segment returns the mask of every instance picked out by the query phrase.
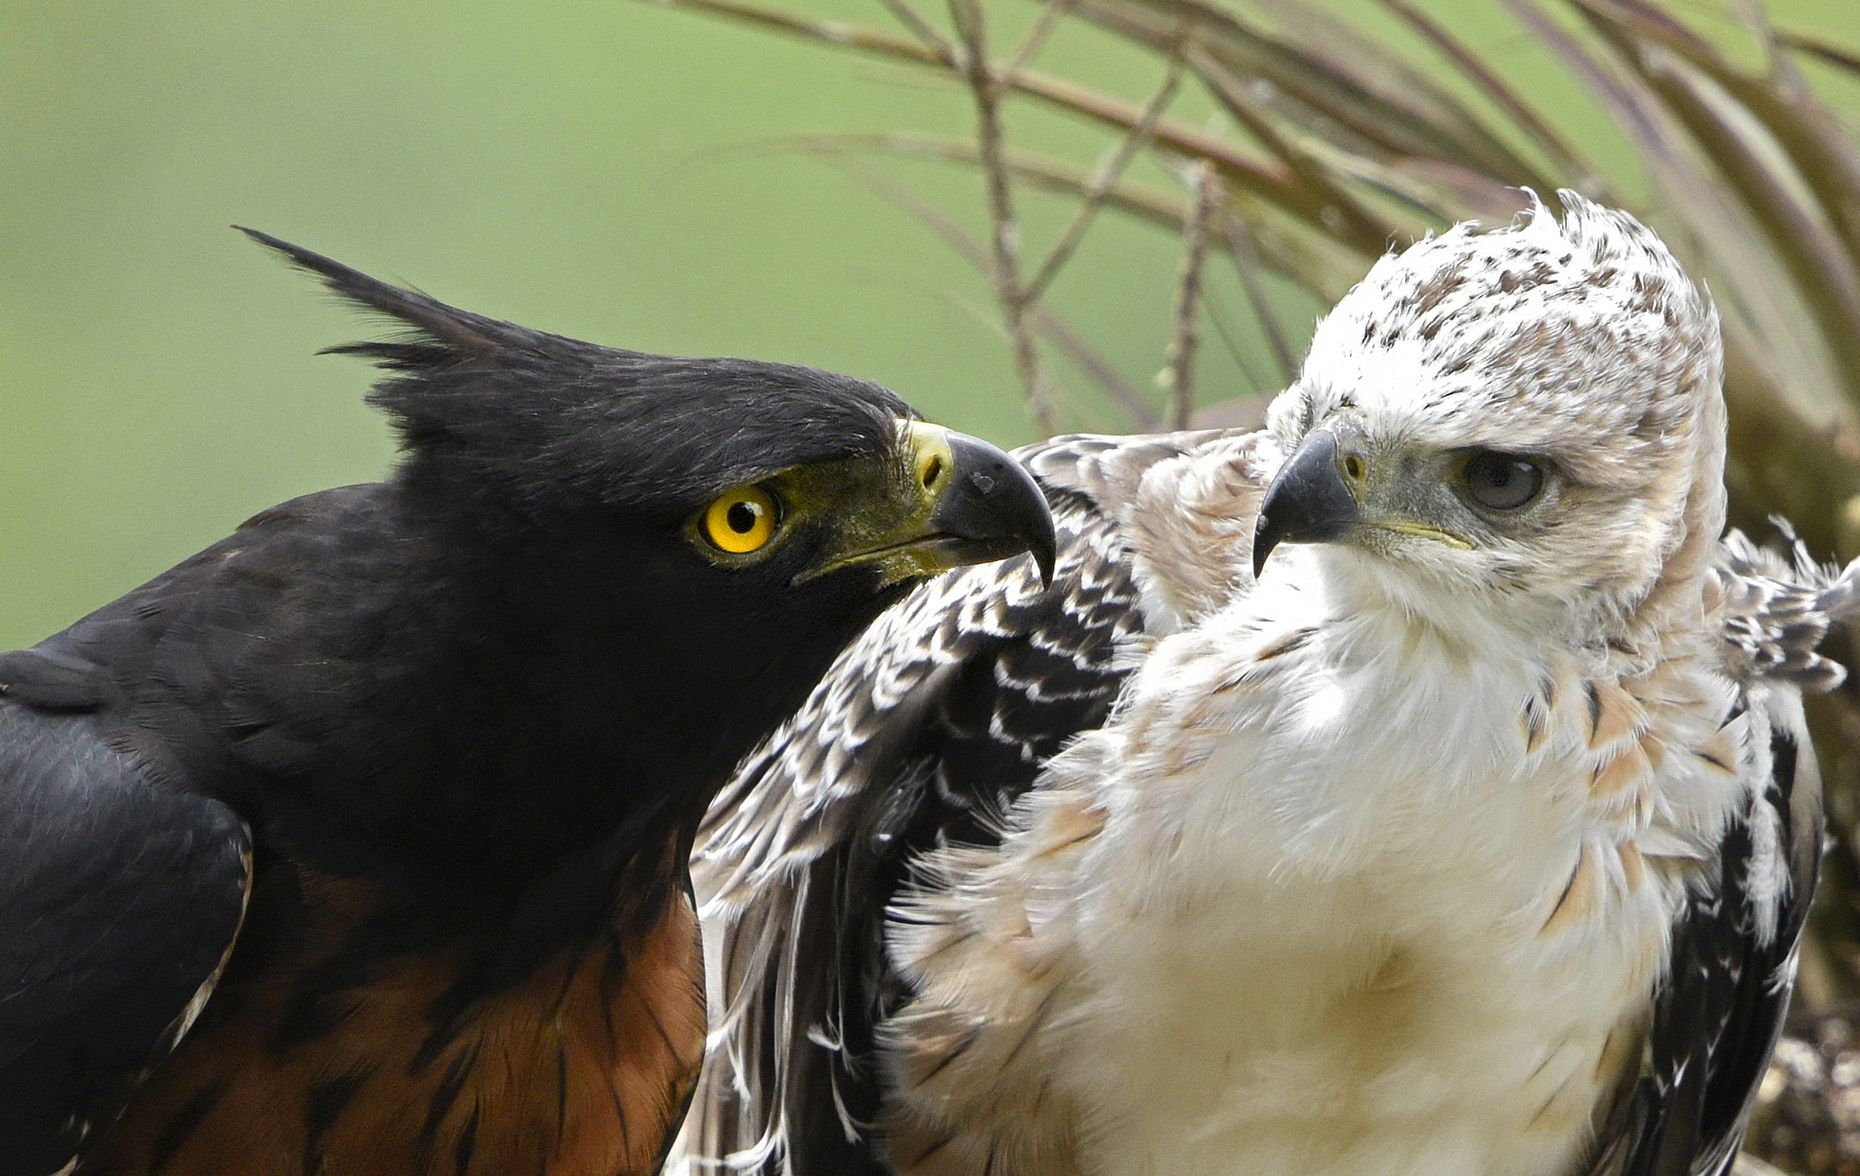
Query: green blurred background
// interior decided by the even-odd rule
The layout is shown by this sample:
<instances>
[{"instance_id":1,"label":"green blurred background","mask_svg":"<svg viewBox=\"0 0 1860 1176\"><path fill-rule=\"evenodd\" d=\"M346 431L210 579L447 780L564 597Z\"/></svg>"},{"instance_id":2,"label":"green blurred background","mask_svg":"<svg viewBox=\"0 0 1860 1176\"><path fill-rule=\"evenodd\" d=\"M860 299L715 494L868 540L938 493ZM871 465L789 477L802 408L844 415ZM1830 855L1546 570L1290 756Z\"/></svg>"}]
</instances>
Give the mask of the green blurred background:
<instances>
[{"instance_id":1,"label":"green blurred background","mask_svg":"<svg viewBox=\"0 0 1860 1176\"><path fill-rule=\"evenodd\" d=\"M911 128L967 133L974 116L966 93L825 49L621 0L460 3L6 0L0 4L0 649L34 641L225 533L264 505L320 487L380 477L393 458L386 425L360 402L370 374L359 362L312 353L373 329L225 227L249 223L475 310L598 341L665 352L737 354L833 367L885 381L934 417L1009 443L1033 436L986 283L908 215L825 164L771 142L806 130ZM1111 223L1094 233L1053 294L1076 325L1132 380L1146 386L1163 363L1177 248L1154 229ZM1582 100L1490 0L1427 6L1583 129ZM1063 28L1041 63L1138 100L1156 83L1157 64L1081 27ZM1102 133L1017 104L1010 112L1017 144L1090 158L1110 140ZM1860 43L1860 5L1851 0L1778 0L1766 5L1778 23ZM979 180L960 170L923 163L904 172L912 189L979 230ZM1205 347L1203 394L1222 399L1265 384L1245 336ZM886 24L877 0L796 0L792 9ZM1050 238L1068 206L1032 199L1026 233ZM1825 94L1849 116L1860 114L1855 85L1835 78ZM1066 425L1106 425L1081 394ZM1173 115L1213 118L1205 100L1185 93ZM1285 296L1294 326L1306 330L1316 308ZM1706 22L1731 4L1700 0ZM1001 5L1005 33L1023 13Z\"/></svg>"}]
</instances>

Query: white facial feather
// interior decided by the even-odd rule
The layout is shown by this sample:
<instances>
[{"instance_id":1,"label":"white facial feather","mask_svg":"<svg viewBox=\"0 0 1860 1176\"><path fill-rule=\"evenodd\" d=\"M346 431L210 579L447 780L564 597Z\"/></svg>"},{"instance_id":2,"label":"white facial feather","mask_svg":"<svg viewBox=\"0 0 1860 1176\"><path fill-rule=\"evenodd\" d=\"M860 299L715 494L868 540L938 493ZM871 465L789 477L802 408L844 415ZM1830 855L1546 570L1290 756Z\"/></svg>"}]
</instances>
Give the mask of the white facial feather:
<instances>
[{"instance_id":1,"label":"white facial feather","mask_svg":"<svg viewBox=\"0 0 1860 1176\"><path fill-rule=\"evenodd\" d=\"M1272 404L1268 427L1286 453L1334 413L1354 414L1376 442L1425 452L1490 449L1548 459L1557 474L1532 525L1463 556L1431 543L1408 544L1410 571L1448 577L1455 589L1481 591L1509 612L1525 594L1581 610L1571 627L1617 630L1659 623L1672 602L1656 589L1664 574L1693 583L1723 528L1723 416L1719 327L1715 309L1656 236L1629 216L1563 192L1566 214L1559 223L1537 198L1518 224L1495 231L1464 224L1382 259L1319 326L1299 382ZM1406 596L1399 572L1385 588Z\"/></svg>"}]
</instances>

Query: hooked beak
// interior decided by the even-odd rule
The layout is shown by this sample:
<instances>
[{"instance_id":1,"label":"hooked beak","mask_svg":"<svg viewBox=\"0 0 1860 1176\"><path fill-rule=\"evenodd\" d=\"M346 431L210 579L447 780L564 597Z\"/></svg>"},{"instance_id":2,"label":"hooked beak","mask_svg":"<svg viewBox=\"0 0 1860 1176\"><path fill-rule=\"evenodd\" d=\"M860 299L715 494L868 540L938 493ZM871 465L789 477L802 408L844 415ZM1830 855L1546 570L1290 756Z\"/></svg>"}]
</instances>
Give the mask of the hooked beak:
<instances>
[{"instance_id":1,"label":"hooked beak","mask_svg":"<svg viewBox=\"0 0 1860 1176\"><path fill-rule=\"evenodd\" d=\"M1267 490L1256 524L1253 546L1253 572L1257 579L1273 549L1282 542L1325 542L1344 537L1361 519L1361 506L1345 469L1338 437L1326 428L1312 432L1298 450L1287 460Z\"/></svg>"},{"instance_id":2,"label":"hooked beak","mask_svg":"<svg viewBox=\"0 0 1860 1176\"><path fill-rule=\"evenodd\" d=\"M1046 498L1029 473L1007 453L977 438L922 422L904 422L901 437L913 470L912 502L897 525L865 538L859 550L841 555L820 572L862 562L877 565L885 584L922 578L959 566L1007 558L1025 551L1031 554L1045 584L1050 584L1056 557L1056 531Z\"/></svg>"}]
</instances>

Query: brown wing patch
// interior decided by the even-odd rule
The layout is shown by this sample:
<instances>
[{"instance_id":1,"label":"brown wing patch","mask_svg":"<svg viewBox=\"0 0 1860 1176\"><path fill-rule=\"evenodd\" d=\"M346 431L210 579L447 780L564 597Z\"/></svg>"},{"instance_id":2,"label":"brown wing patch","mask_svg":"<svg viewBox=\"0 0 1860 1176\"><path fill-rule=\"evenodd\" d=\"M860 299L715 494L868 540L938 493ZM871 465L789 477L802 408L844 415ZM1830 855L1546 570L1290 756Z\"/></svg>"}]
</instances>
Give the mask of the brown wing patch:
<instances>
[{"instance_id":1,"label":"brown wing patch","mask_svg":"<svg viewBox=\"0 0 1860 1176\"><path fill-rule=\"evenodd\" d=\"M1741 759L1739 742L1731 727L1727 726L1718 730L1693 752L1697 757L1723 773L1733 775L1737 772Z\"/></svg>"},{"instance_id":2,"label":"brown wing patch","mask_svg":"<svg viewBox=\"0 0 1860 1176\"><path fill-rule=\"evenodd\" d=\"M1295 651L1306 645L1317 632L1316 627L1302 627L1290 630L1270 640L1253 654L1255 662L1265 662Z\"/></svg>"},{"instance_id":3,"label":"brown wing patch","mask_svg":"<svg viewBox=\"0 0 1860 1176\"><path fill-rule=\"evenodd\" d=\"M1106 810L1096 805L1085 804L1079 805L1055 806L1043 813L1042 835L1036 842L1035 857L1048 857L1077 847L1102 832L1107 818Z\"/></svg>"},{"instance_id":4,"label":"brown wing patch","mask_svg":"<svg viewBox=\"0 0 1860 1176\"><path fill-rule=\"evenodd\" d=\"M1564 930L1589 913L1600 892L1599 866L1586 844L1581 850L1566 885L1539 930L1539 936L1550 936Z\"/></svg>"},{"instance_id":5,"label":"brown wing patch","mask_svg":"<svg viewBox=\"0 0 1860 1176\"><path fill-rule=\"evenodd\" d=\"M435 1012L466 966L464 952L387 957L322 1013L328 1020L306 1036L279 1033L302 1008L293 988L304 972L330 956L352 928L379 905L366 885L314 876L303 879L315 923L303 939L307 950L255 974L240 974L238 956L208 1015L152 1077L121 1122L85 1160L85 1171L153 1173L163 1176L310 1176L540 1173L544 1176L611 1176L654 1172L685 1105L701 1057L704 1033L701 957L695 912L667 873L663 889L616 913L611 936L544 961L529 975L466 1007L434 1048Z\"/></svg>"},{"instance_id":6,"label":"brown wing patch","mask_svg":"<svg viewBox=\"0 0 1860 1176\"><path fill-rule=\"evenodd\" d=\"M1647 717L1639 701L1621 685L1603 680L1589 682L1587 698L1591 721L1589 747L1598 750L1607 748L1630 736L1637 736L1646 729Z\"/></svg>"},{"instance_id":7,"label":"brown wing patch","mask_svg":"<svg viewBox=\"0 0 1860 1176\"><path fill-rule=\"evenodd\" d=\"M1609 801L1632 789L1651 787L1653 768L1640 742L1628 742L1612 753L1605 753L1605 757L1598 765L1591 776L1590 795L1597 800Z\"/></svg>"}]
</instances>

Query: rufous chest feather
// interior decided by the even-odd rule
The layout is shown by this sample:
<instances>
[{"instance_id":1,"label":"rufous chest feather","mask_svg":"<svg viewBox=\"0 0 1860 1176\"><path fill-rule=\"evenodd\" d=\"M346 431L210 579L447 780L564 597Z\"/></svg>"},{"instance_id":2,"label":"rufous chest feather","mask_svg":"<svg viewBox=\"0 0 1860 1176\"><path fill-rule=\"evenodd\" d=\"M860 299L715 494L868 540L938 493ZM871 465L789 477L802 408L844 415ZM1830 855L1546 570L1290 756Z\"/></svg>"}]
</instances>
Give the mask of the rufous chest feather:
<instances>
[{"instance_id":1,"label":"rufous chest feather","mask_svg":"<svg viewBox=\"0 0 1860 1176\"><path fill-rule=\"evenodd\" d=\"M458 1005L457 985L466 961L459 953L383 954L357 964L347 983L333 979L345 921L361 918L374 902L365 886L313 877L305 879L318 920L302 938L307 950L254 972L234 964L199 1024L135 1095L124 1117L83 1160L84 1173L194 1176L404 1176L535 1173L545 1176L605 1176L653 1172L694 1080L705 1036L701 954L694 912L684 892L667 886L650 910L618 911L612 933L543 960L524 977ZM306 984L325 986L306 1004Z\"/></svg>"}]
</instances>

